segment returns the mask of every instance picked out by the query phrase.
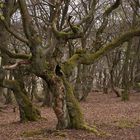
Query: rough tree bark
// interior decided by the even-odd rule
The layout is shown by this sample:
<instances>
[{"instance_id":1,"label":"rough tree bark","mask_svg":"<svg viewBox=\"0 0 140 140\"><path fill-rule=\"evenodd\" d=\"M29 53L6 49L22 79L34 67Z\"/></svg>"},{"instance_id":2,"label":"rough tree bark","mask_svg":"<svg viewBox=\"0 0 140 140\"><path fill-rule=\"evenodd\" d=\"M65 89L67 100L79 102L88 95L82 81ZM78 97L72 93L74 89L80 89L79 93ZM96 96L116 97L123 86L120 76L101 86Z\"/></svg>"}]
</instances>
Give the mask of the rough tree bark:
<instances>
[{"instance_id":1,"label":"rough tree bark","mask_svg":"<svg viewBox=\"0 0 140 140\"><path fill-rule=\"evenodd\" d=\"M39 110L35 107L34 107L32 103L29 99L28 96L26 96L20 87L19 83L15 80L6 80L4 79L5 75L5 73L3 69L1 67L0 69L0 86L11 89L13 92L16 100L19 107L20 115L20 120L21 122L30 121L35 121L39 119L41 117L40 114Z\"/></svg>"}]
</instances>

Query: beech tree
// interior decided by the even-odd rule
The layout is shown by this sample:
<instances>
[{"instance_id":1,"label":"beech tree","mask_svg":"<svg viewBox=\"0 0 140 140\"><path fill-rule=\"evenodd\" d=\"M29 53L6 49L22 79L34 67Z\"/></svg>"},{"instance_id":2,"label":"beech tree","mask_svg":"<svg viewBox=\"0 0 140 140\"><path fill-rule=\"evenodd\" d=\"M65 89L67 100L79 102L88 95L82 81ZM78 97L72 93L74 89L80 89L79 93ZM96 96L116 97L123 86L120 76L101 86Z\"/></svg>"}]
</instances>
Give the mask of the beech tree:
<instances>
[{"instance_id":1,"label":"beech tree","mask_svg":"<svg viewBox=\"0 0 140 140\"><path fill-rule=\"evenodd\" d=\"M79 129L84 129L92 131L98 133L95 129L88 126L85 121L80 107L79 103L75 97L73 92L73 88L69 81L69 77L74 69L76 67L80 64L91 65L109 52L120 46L124 43L135 37L140 36L140 27L130 29L130 30L120 34L120 33L113 39L109 42L101 44L100 39L102 39L102 34L109 23L108 19L111 13L120 6L122 0L117 0L106 8L103 13L101 23L98 27L96 31L96 36L94 46L97 47L96 51L89 51L85 49L79 49L69 58L64 62L62 61L63 53L67 46L68 41L73 40L77 40L83 37L91 26L93 22L96 7L99 3L99 0L82 1L80 2L88 3L89 8L85 15L81 19L74 22L72 20L72 16L69 12L70 0L63 0L41 1L37 0L35 1L17 0L5 1L7 0L1 2L2 6L1 23L2 28L4 31L9 33L26 46L29 50L29 54L19 53L14 53L6 48L2 45L0 45L0 50L11 58L22 60L17 62L13 65L4 66L1 68L0 83L1 87L6 87L12 89L16 97L18 103L22 110L27 116L31 116L29 120L35 120L40 118L40 114L38 110L33 106L31 102L25 94L18 80L6 80L4 77L5 69L18 69L21 65L28 69L28 73L29 72L43 79L47 84L49 89L53 95L53 108L55 113L58 120L57 128L60 129L70 128ZM22 21L22 28L21 33L13 29L12 25L11 16L18 10L20 11L18 16ZM0 35L4 37L8 35ZM6 9L6 14L3 13ZM6 39L4 42L8 41Z\"/></svg>"}]
</instances>

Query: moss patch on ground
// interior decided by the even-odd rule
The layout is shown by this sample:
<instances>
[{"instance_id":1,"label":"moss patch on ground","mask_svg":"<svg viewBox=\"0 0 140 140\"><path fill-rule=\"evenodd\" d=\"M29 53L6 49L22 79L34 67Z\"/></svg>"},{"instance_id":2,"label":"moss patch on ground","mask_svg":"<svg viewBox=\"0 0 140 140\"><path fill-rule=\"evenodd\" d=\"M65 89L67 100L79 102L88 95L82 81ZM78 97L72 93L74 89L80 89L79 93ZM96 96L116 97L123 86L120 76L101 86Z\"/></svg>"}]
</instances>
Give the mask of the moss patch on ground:
<instances>
[{"instance_id":1,"label":"moss patch on ground","mask_svg":"<svg viewBox=\"0 0 140 140\"><path fill-rule=\"evenodd\" d=\"M66 138L67 136L67 132L58 130L52 130L40 129L42 130L28 131L29 132L26 131L21 134L22 137L33 137L41 135L42 136L47 138L47 135L51 135L57 137Z\"/></svg>"},{"instance_id":2,"label":"moss patch on ground","mask_svg":"<svg viewBox=\"0 0 140 140\"><path fill-rule=\"evenodd\" d=\"M115 125L119 128L121 129L126 128L133 128L138 124L135 122L131 122L133 121L122 119L124 120L121 120L117 121Z\"/></svg>"}]
</instances>

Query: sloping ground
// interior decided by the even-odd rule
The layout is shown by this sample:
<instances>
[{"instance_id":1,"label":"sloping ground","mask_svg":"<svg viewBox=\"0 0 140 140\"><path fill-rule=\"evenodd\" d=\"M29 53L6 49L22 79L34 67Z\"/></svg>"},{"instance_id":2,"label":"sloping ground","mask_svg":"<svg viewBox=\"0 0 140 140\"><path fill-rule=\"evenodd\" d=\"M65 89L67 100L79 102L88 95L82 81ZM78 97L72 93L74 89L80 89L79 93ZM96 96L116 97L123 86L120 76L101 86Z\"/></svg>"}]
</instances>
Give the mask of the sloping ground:
<instances>
[{"instance_id":1,"label":"sloping ground","mask_svg":"<svg viewBox=\"0 0 140 140\"><path fill-rule=\"evenodd\" d=\"M55 126L57 121L53 112L52 109L46 107L42 108L41 107L42 116L45 117L41 120L37 122L24 123L24 124L19 123L19 115L17 111L14 114L12 106L8 106L4 111L5 112L0 112L0 140L140 140L140 93L135 93L131 94L130 101L126 102L122 102L120 98L116 98L114 94L107 94L109 95L104 94L97 92L99 93L91 93L88 97L86 102L81 103L85 117L86 120L90 126L95 126L95 124L97 128L102 134L102 136L96 136L92 133L80 130L73 130L55 131Z\"/></svg>"}]
</instances>

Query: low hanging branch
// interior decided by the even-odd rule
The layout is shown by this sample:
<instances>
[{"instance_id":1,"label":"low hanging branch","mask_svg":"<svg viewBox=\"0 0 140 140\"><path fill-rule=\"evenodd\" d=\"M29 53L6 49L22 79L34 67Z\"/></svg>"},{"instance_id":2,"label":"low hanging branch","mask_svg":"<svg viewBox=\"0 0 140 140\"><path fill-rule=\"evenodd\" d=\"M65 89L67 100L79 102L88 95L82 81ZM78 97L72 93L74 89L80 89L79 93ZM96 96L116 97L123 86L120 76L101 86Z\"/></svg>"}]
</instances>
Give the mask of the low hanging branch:
<instances>
[{"instance_id":1,"label":"low hanging branch","mask_svg":"<svg viewBox=\"0 0 140 140\"><path fill-rule=\"evenodd\" d=\"M3 47L0 47L1 52L6 54L7 55L11 58L20 59L29 59L31 56L27 54L23 54L15 53L10 52L10 51Z\"/></svg>"},{"instance_id":2,"label":"low hanging branch","mask_svg":"<svg viewBox=\"0 0 140 140\"><path fill-rule=\"evenodd\" d=\"M12 28L11 28L5 20L1 20L3 23L7 31L14 36L14 37L22 42L26 43L27 45L29 43L27 39L22 36L22 35L18 33Z\"/></svg>"},{"instance_id":3,"label":"low hanging branch","mask_svg":"<svg viewBox=\"0 0 140 140\"><path fill-rule=\"evenodd\" d=\"M96 34L97 38L100 34L102 34L104 30L108 23L108 18L109 16L112 12L113 11L118 8L121 3L121 0L116 0L116 2L106 10L103 14L103 21Z\"/></svg>"},{"instance_id":4,"label":"low hanging branch","mask_svg":"<svg viewBox=\"0 0 140 140\"><path fill-rule=\"evenodd\" d=\"M106 45L102 48L100 48L97 52L93 53L87 53L83 51L82 53L82 51L73 55L70 59L63 64L62 68L65 74L68 75L70 74L74 67L75 67L79 64L83 64L88 65L92 64L98 59L102 57L107 53L112 50L118 47L123 43L127 41L128 41L134 37L139 36L140 36L140 28L137 29L133 30L132 30L125 33L121 35L121 36L114 40L110 43Z\"/></svg>"}]
</instances>

